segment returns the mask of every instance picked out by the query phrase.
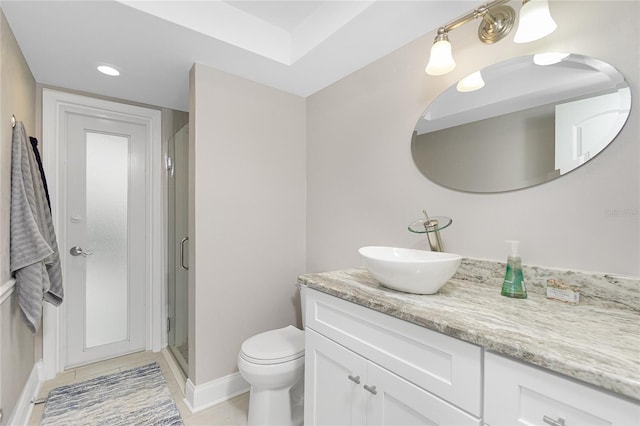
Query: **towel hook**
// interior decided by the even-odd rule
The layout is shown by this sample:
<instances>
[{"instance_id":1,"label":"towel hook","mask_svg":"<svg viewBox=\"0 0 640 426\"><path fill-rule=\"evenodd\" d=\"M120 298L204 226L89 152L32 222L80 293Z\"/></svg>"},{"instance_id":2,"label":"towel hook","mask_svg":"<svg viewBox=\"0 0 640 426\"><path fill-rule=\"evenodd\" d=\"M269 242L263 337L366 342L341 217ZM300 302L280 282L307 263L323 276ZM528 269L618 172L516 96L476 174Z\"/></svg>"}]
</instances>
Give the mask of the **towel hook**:
<instances>
[{"instance_id":1,"label":"towel hook","mask_svg":"<svg viewBox=\"0 0 640 426\"><path fill-rule=\"evenodd\" d=\"M16 123L16 119L14 115L12 114L11 120L11 124L12 128L15 127Z\"/></svg>"}]
</instances>

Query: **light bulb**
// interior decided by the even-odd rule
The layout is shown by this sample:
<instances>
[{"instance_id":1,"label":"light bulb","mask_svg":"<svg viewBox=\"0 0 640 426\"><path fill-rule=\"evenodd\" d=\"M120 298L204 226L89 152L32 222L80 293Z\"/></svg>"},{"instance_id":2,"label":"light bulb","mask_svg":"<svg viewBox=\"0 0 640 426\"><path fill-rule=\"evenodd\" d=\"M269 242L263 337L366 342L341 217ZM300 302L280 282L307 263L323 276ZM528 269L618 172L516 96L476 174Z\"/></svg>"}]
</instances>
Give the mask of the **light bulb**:
<instances>
[{"instance_id":1,"label":"light bulb","mask_svg":"<svg viewBox=\"0 0 640 426\"><path fill-rule=\"evenodd\" d=\"M442 75L449 72L455 68L456 64L452 56L451 45L446 37L444 37L434 43L431 49L430 58L425 70L426 73L432 75Z\"/></svg>"},{"instance_id":2,"label":"light bulb","mask_svg":"<svg viewBox=\"0 0 640 426\"><path fill-rule=\"evenodd\" d=\"M526 43L540 39L553 32L558 26L551 16L547 0L528 0L522 7L520 11L518 28L514 37L514 43Z\"/></svg>"},{"instance_id":3,"label":"light bulb","mask_svg":"<svg viewBox=\"0 0 640 426\"><path fill-rule=\"evenodd\" d=\"M456 87L458 92L469 92L477 90L484 87L485 83L483 79L480 71L476 71L459 81Z\"/></svg>"}]
</instances>

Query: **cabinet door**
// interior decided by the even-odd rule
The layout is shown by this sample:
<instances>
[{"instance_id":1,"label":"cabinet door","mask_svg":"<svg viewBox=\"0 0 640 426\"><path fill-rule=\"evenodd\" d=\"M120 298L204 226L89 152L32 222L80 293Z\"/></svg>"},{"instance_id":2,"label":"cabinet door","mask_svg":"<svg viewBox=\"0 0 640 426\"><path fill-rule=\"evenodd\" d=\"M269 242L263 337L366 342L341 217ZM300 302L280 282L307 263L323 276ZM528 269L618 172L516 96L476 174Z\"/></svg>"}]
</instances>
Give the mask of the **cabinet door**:
<instances>
[{"instance_id":1,"label":"cabinet door","mask_svg":"<svg viewBox=\"0 0 640 426\"><path fill-rule=\"evenodd\" d=\"M482 403L481 393L482 387L482 348L428 329L311 289L306 292L306 327L312 329L374 363L381 366L399 376L409 378L411 382L474 415L480 418Z\"/></svg>"},{"instance_id":2,"label":"cabinet door","mask_svg":"<svg viewBox=\"0 0 640 426\"><path fill-rule=\"evenodd\" d=\"M367 363L363 358L334 342L307 328L305 338L305 382L304 421L306 426L318 425L337 426L362 425L366 423L365 411L367 394L362 387L362 382L366 373Z\"/></svg>"},{"instance_id":3,"label":"cabinet door","mask_svg":"<svg viewBox=\"0 0 640 426\"><path fill-rule=\"evenodd\" d=\"M558 424L588 426L609 426L614 425L627 426L640 424L640 404L631 402L544 370L495 354L489 352L485 353L485 407L484 418L486 423L494 426L537 425Z\"/></svg>"},{"instance_id":4,"label":"cabinet door","mask_svg":"<svg viewBox=\"0 0 640 426\"><path fill-rule=\"evenodd\" d=\"M480 420L472 416L398 376L372 363L369 363L365 385L369 388L367 406L367 425L395 426L400 425L406 426L419 425L481 425Z\"/></svg>"}]
</instances>

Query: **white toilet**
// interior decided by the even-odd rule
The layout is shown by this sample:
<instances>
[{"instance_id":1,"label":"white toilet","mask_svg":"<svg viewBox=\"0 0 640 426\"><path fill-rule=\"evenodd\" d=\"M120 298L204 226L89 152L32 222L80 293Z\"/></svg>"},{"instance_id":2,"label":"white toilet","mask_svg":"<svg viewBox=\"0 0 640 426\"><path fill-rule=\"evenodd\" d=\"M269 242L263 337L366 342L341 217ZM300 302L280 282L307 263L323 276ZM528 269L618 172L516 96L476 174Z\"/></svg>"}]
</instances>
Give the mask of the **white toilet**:
<instances>
[{"instance_id":1,"label":"white toilet","mask_svg":"<svg viewBox=\"0 0 640 426\"><path fill-rule=\"evenodd\" d=\"M248 339L242 344L238 359L238 369L246 381L251 385L249 405L248 426L262 425L267 426L300 426L303 422L304 354L304 331L292 326L282 328L268 331L254 336Z\"/></svg>"}]
</instances>

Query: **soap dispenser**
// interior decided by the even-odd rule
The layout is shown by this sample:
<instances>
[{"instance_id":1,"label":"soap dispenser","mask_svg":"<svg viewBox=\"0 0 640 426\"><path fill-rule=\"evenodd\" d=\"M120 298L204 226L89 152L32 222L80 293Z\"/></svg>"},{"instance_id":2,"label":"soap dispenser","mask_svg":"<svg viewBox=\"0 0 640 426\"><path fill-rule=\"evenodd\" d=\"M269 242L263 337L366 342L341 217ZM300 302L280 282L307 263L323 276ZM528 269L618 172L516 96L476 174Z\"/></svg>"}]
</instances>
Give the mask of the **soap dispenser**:
<instances>
[{"instance_id":1,"label":"soap dispenser","mask_svg":"<svg viewBox=\"0 0 640 426\"><path fill-rule=\"evenodd\" d=\"M509 240L505 241L510 247L511 251L508 257L505 275L501 293L504 296L513 298L526 299L527 295L523 274L521 260L518 249L519 247L519 241Z\"/></svg>"}]
</instances>

